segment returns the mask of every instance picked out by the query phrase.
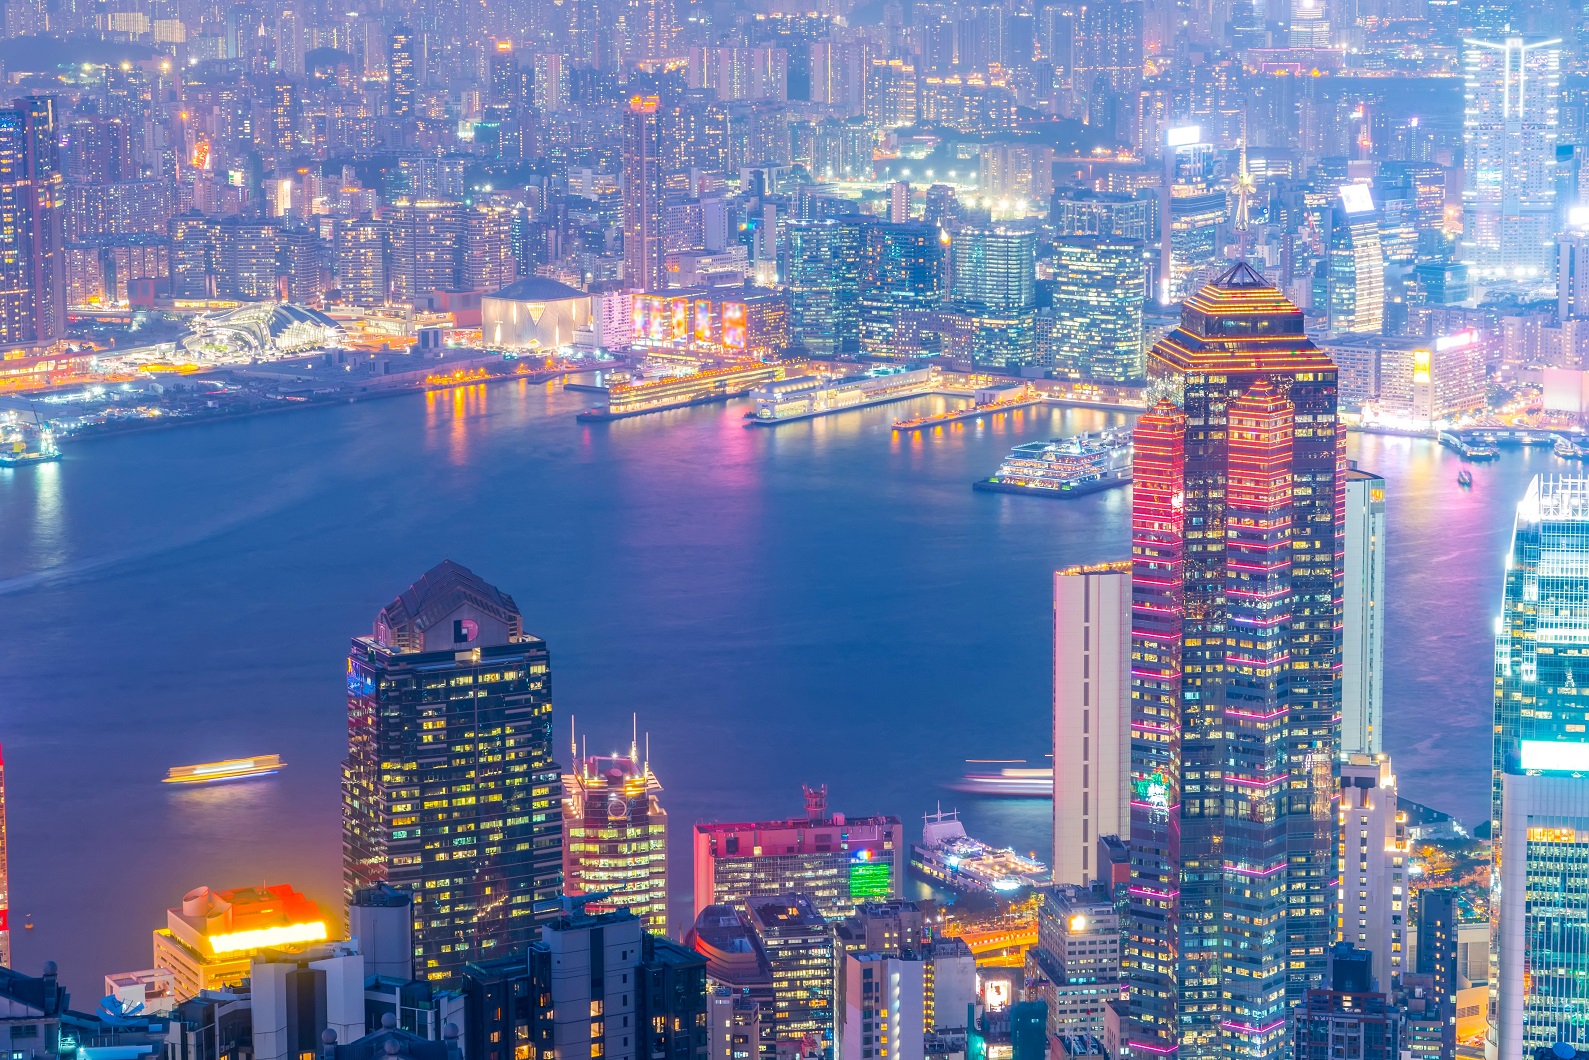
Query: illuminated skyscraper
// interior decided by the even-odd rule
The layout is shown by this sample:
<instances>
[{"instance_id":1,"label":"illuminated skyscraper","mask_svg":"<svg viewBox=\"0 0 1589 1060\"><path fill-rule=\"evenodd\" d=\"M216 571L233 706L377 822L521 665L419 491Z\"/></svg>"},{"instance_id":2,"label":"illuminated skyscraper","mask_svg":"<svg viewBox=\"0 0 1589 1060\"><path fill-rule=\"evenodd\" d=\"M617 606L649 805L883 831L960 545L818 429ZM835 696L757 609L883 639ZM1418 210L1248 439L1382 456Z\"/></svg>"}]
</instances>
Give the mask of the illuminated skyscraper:
<instances>
[{"instance_id":1,"label":"illuminated skyscraper","mask_svg":"<svg viewBox=\"0 0 1589 1060\"><path fill-rule=\"evenodd\" d=\"M1330 237L1328 272L1329 323L1331 336L1350 334L1379 334L1383 332L1385 292L1383 254L1380 236L1381 214L1375 206L1369 187L1363 184L1347 184L1340 188L1341 206L1336 210Z\"/></svg>"},{"instance_id":2,"label":"illuminated skyscraper","mask_svg":"<svg viewBox=\"0 0 1589 1060\"><path fill-rule=\"evenodd\" d=\"M19 99L13 107L0 110L0 227L8 236L0 245L0 344L15 345L53 342L63 334L65 327L66 286L64 236L64 182L59 162L57 106L53 97L30 96Z\"/></svg>"},{"instance_id":3,"label":"illuminated skyscraper","mask_svg":"<svg viewBox=\"0 0 1589 1060\"><path fill-rule=\"evenodd\" d=\"M544 641L525 633L519 609L509 597L454 562L446 561L429 571L376 615L372 635L354 638L347 664L349 751L343 770L344 885L347 895L382 882L413 892L415 915L415 974L430 980L448 979L469 962L524 950L536 936L536 926L558 913L562 871L559 767L552 759L549 657Z\"/></svg>"},{"instance_id":4,"label":"illuminated skyscraper","mask_svg":"<svg viewBox=\"0 0 1589 1060\"><path fill-rule=\"evenodd\" d=\"M860 283L859 332L860 349L867 354L886 357L902 356L895 342L895 324L900 310L936 308L944 296L944 249L937 226L918 222L868 224L863 233Z\"/></svg>"},{"instance_id":5,"label":"illuminated skyscraper","mask_svg":"<svg viewBox=\"0 0 1589 1060\"><path fill-rule=\"evenodd\" d=\"M623 118L623 144L624 280L629 289L655 293L666 289L666 270L661 220L663 184L660 152L658 112L660 104L658 96L636 96L630 98Z\"/></svg>"},{"instance_id":6,"label":"illuminated skyscraper","mask_svg":"<svg viewBox=\"0 0 1589 1060\"><path fill-rule=\"evenodd\" d=\"M1036 236L1032 231L1001 227L981 229L963 229L954 235L950 248L950 290L955 309L970 317L972 328L972 357L975 365L1004 368L1036 363Z\"/></svg>"},{"instance_id":7,"label":"illuminated skyscraper","mask_svg":"<svg viewBox=\"0 0 1589 1060\"><path fill-rule=\"evenodd\" d=\"M1547 276L1554 254L1555 209L1561 41L1510 37L1498 42L1471 39L1464 41L1465 91L1462 259L1486 275Z\"/></svg>"},{"instance_id":8,"label":"illuminated skyscraper","mask_svg":"<svg viewBox=\"0 0 1589 1060\"><path fill-rule=\"evenodd\" d=\"M1229 214L1228 195L1216 185L1214 145L1205 141L1198 125L1168 129L1164 150L1166 196L1162 197L1160 233L1161 257L1158 281L1160 303L1170 305L1187 297L1210 277L1221 261L1217 233Z\"/></svg>"},{"instance_id":9,"label":"illuminated skyscraper","mask_svg":"<svg viewBox=\"0 0 1589 1060\"><path fill-rule=\"evenodd\" d=\"M1339 768L1338 855L1339 886L1336 915L1337 939L1365 949L1371 945L1373 976L1388 991L1400 978L1405 968L1411 897L1410 841L1407 832L1407 815L1398 806L1398 788L1389 755L1354 754L1343 757Z\"/></svg>"},{"instance_id":10,"label":"illuminated skyscraper","mask_svg":"<svg viewBox=\"0 0 1589 1060\"><path fill-rule=\"evenodd\" d=\"M1150 390L1172 397L1138 421L1133 526L1133 620L1130 988L1133 1049L1191 1057L1280 1057L1287 1048L1286 1014L1306 989L1323 981L1333 902L1340 595L1338 505L1340 484L1335 365L1303 333L1302 313L1242 262L1185 301L1180 326L1154 346L1147 369Z\"/></svg>"},{"instance_id":11,"label":"illuminated skyscraper","mask_svg":"<svg viewBox=\"0 0 1589 1060\"><path fill-rule=\"evenodd\" d=\"M414 116L415 98L418 81L418 73L415 63L416 39L414 32L408 25L399 23L390 34L388 75L391 94L391 110L393 115L401 119Z\"/></svg>"},{"instance_id":12,"label":"illuminated skyscraper","mask_svg":"<svg viewBox=\"0 0 1589 1060\"><path fill-rule=\"evenodd\" d=\"M796 221L788 223L786 279L791 299L791 340L822 356L859 350L860 326L860 284L865 226L847 221L828 219L819 221Z\"/></svg>"},{"instance_id":13,"label":"illuminated skyscraper","mask_svg":"<svg viewBox=\"0 0 1589 1060\"><path fill-rule=\"evenodd\" d=\"M678 29L673 0L627 0L622 14L621 33L624 49L624 58L629 61L654 61L672 57Z\"/></svg>"},{"instance_id":14,"label":"illuminated skyscraper","mask_svg":"<svg viewBox=\"0 0 1589 1060\"><path fill-rule=\"evenodd\" d=\"M1134 240L1084 236L1066 236L1055 241L1053 305L1054 329L1049 348L1055 371L1063 376L1108 382L1124 382L1142 379L1143 309L1145 298L1143 244Z\"/></svg>"},{"instance_id":15,"label":"illuminated skyscraper","mask_svg":"<svg viewBox=\"0 0 1589 1060\"><path fill-rule=\"evenodd\" d=\"M1559 1041L1582 1042L1589 1011L1589 893L1583 882L1589 867L1589 724L1589 606L1589 478L1577 475L1539 475L1533 479L1517 511L1496 638L1492 911L1492 952L1498 957L1498 975L1491 985L1492 1010L1498 1019L1492 1035L1500 1056L1524 1056Z\"/></svg>"},{"instance_id":16,"label":"illuminated skyscraper","mask_svg":"<svg viewBox=\"0 0 1589 1060\"><path fill-rule=\"evenodd\" d=\"M596 906L622 907L640 917L647 932L667 936L667 888L666 813L660 802L661 785L633 742L627 754L581 756L573 748L574 769L563 776L564 892L570 895L608 894Z\"/></svg>"},{"instance_id":17,"label":"illuminated skyscraper","mask_svg":"<svg viewBox=\"0 0 1589 1060\"><path fill-rule=\"evenodd\" d=\"M387 208L383 215L391 297L395 302L411 304L434 291L455 289L459 282L459 268L464 236L463 206L457 202L401 199Z\"/></svg>"}]
</instances>

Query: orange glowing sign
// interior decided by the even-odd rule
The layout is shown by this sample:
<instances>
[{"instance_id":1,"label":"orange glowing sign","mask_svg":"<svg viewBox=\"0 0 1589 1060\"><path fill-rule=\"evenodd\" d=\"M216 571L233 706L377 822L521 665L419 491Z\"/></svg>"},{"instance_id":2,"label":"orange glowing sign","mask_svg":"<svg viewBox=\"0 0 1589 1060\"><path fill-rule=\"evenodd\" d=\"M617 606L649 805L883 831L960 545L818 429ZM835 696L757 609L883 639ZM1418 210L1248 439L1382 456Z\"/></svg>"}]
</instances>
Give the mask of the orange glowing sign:
<instances>
[{"instance_id":1,"label":"orange glowing sign","mask_svg":"<svg viewBox=\"0 0 1589 1060\"><path fill-rule=\"evenodd\" d=\"M208 170L210 159L210 143L206 140L200 140L195 144L191 163L194 168Z\"/></svg>"},{"instance_id":2,"label":"orange glowing sign","mask_svg":"<svg viewBox=\"0 0 1589 1060\"><path fill-rule=\"evenodd\" d=\"M747 307L745 303L725 302L721 306L722 326L722 344L726 347L743 351L747 344Z\"/></svg>"}]
</instances>

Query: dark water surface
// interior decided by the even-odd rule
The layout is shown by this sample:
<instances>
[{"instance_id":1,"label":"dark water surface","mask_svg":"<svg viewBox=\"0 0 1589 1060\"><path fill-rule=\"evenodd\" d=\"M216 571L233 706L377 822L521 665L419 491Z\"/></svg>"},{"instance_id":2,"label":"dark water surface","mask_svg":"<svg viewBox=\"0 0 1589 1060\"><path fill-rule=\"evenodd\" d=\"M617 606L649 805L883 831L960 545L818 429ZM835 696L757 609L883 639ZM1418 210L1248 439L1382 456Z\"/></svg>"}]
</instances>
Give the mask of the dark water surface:
<instances>
[{"instance_id":1,"label":"dark water surface","mask_svg":"<svg viewBox=\"0 0 1589 1060\"><path fill-rule=\"evenodd\" d=\"M286 881L334 905L340 881L338 764L344 752L343 655L381 606L436 561L450 556L511 593L552 654L559 741L572 713L595 745L628 743L631 711L640 714L671 818L674 917L690 915L690 823L799 814L801 782L828 782L835 810L894 813L912 822L939 802L963 809L972 835L1048 855L1046 803L981 800L943 790L971 758L1025 758L1042 765L1049 739L1051 570L1126 556L1129 490L1061 502L971 491L1015 443L1121 422L1105 412L1033 409L919 438L891 436L894 417L945 406L938 398L761 430L743 427L743 402L592 426L574 422L580 396L521 383L311 410L82 443L54 466L0 472L0 723L8 787L14 964L27 972L54 958L82 1007L100 995L102 974L150 965L150 932L188 888ZM1388 741L1406 794L1477 821L1487 801L1491 631L1513 508L1533 471L1562 468L1548 452L1509 452L1459 491L1456 459L1424 441L1353 437L1352 454L1389 479L1391 528ZM158 782L169 765L276 752L290 764L279 777L212 789L175 790Z\"/></svg>"}]
</instances>

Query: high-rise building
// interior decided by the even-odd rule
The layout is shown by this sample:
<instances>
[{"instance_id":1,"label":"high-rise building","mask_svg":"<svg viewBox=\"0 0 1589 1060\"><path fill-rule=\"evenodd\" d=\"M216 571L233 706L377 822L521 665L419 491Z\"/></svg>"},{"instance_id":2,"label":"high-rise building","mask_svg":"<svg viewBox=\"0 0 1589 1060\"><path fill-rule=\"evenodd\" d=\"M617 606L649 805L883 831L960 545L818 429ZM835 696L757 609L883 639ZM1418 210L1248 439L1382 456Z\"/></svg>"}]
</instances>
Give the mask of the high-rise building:
<instances>
[{"instance_id":1,"label":"high-rise building","mask_svg":"<svg viewBox=\"0 0 1589 1060\"><path fill-rule=\"evenodd\" d=\"M673 0L625 0L620 31L626 61L656 61L672 57L678 29Z\"/></svg>"},{"instance_id":2,"label":"high-rise building","mask_svg":"<svg viewBox=\"0 0 1589 1060\"><path fill-rule=\"evenodd\" d=\"M1346 184L1340 188L1341 207L1336 209L1330 237L1327 283L1329 327L1332 336L1347 334L1379 334L1383 331L1385 294L1384 261L1380 235L1381 212L1375 207L1370 188L1363 184Z\"/></svg>"},{"instance_id":3,"label":"high-rise building","mask_svg":"<svg viewBox=\"0 0 1589 1060\"><path fill-rule=\"evenodd\" d=\"M8 845L3 754L0 754L0 968L11 968L10 930L9 925L9 879L7 849Z\"/></svg>"},{"instance_id":4,"label":"high-rise building","mask_svg":"<svg viewBox=\"0 0 1589 1060\"><path fill-rule=\"evenodd\" d=\"M1410 849L1405 812L1398 808L1397 783L1388 755L1353 754L1344 758L1339 767L1338 838L1339 886L1336 911L1337 939L1364 948L1370 941L1374 944L1372 966L1374 980L1389 992L1405 971L1403 958L1407 949L1411 886Z\"/></svg>"},{"instance_id":5,"label":"high-rise building","mask_svg":"<svg viewBox=\"0 0 1589 1060\"><path fill-rule=\"evenodd\" d=\"M862 235L859 318L859 350L872 356L899 357L903 354L895 340L897 315L903 310L936 308L942 301L944 290L944 253L939 231L933 224L902 222L865 225Z\"/></svg>"},{"instance_id":6,"label":"high-rise building","mask_svg":"<svg viewBox=\"0 0 1589 1060\"><path fill-rule=\"evenodd\" d=\"M902 224L910 221L911 187L907 181L895 181L890 186L889 222L896 224Z\"/></svg>"},{"instance_id":7,"label":"high-rise building","mask_svg":"<svg viewBox=\"0 0 1589 1060\"><path fill-rule=\"evenodd\" d=\"M426 980L449 979L468 963L523 949L535 938L537 925L557 915L562 866L559 768L552 758L549 656L545 642L524 632L522 616L512 599L453 561L443 561L378 613L371 635L354 638L347 665L349 750L343 771L344 884L347 895L382 882L412 891L415 905L415 973Z\"/></svg>"},{"instance_id":8,"label":"high-rise building","mask_svg":"<svg viewBox=\"0 0 1589 1060\"><path fill-rule=\"evenodd\" d=\"M64 334L67 290L65 269L64 182L59 159L57 102L54 97L29 96L0 111L0 226L8 235L0 249L0 345L46 344Z\"/></svg>"},{"instance_id":9,"label":"high-rise building","mask_svg":"<svg viewBox=\"0 0 1589 1060\"><path fill-rule=\"evenodd\" d=\"M335 286L344 302L365 306L382 305L388 298L385 227L381 223L370 220L337 223L333 248L334 264L336 275Z\"/></svg>"},{"instance_id":10,"label":"high-rise building","mask_svg":"<svg viewBox=\"0 0 1589 1060\"><path fill-rule=\"evenodd\" d=\"M1009 368L1036 363L1036 239L1033 231L998 227L965 229L954 234L950 247L950 292L956 311L968 318L971 326L971 360L976 367Z\"/></svg>"},{"instance_id":11,"label":"high-rise building","mask_svg":"<svg viewBox=\"0 0 1589 1060\"><path fill-rule=\"evenodd\" d=\"M1120 384L1143 377L1143 311L1145 292L1144 244L1133 240L1068 235L1055 241L1053 304L1054 332L1049 345L1053 368L1060 376Z\"/></svg>"},{"instance_id":12,"label":"high-rise building","mask_svg":"<svg viewBox=\"0 0 1589 1060\"><path fill-rule=\"evenodd\" d=\"M1453 888L1427 888L1417 893L1415 931L1416 974L1429 977L1433 984L1433 994L1438 1002L1454 1001L1459 988L1459 956L1461 916L1457 890Z\"/></svg>"},{"instance_id":13,"label":"high-rise building","mask_svg":"<svg viewBox=\"0 0 1589 1060\"><path fill-rule=\"evenodd\" d=\"M1302 313L1243 262L1186 300L1179 325L1153 347L1147 370L1150 386L1179 400L1162 402L1137 422L1133 511L1131 930L1128 946L1133 1047L1190 1057L1213 1056L1238 1037L1248 1057L1279 1057L1287 1049L1286 1012L1323 979L1333 899L1340 597L1338 505L1340 452L1335 365L1304 335Z\"/></svg>"},{"instance_id":14,"label":"high-rise building","mask_svg":"<svg viewBox=\"0 0 1589 1060\"><path fill-rule=\"evenodd\" d=\"M1548 277L1554 253L1556 182L1556 147L1559 136L1559 89L1562 41L1508 37L1500 41L1464 40L1465 95L1462 259L1487 276Z\"/></svg>"},{"instance_id":15,"label":"high-rise building","mask_svg":"<svg viewBox=\"0 0 1589 1060\"><path fill-rule=\"evenodd\" d=\"M648 932L667 935L667 889L666 814L658 798L663 788L633 742L628 754L582 755L572 748L573 771L563 775L564 894L605 896L591 905L623 907L639 917Z\"/></svg>"},{"instance_id":16,"label":"high-rise building","mask_svg":"<svg viewBox=\"0 0 1589 1060\"><path fill-rule=\"evenodd\" d=\"M601 1057L605 1060L708 1060L709 1052L707 965L699 954L667 938L646 933L637 917L626 910L589 911L580 899L570 898L559 916L540 927L536 938L525 949L469 965L464 979L466 1055L484 1060L513 1060L524 1057Z\"/></svg>"},{"instance_id":17,"label":"high-rise building","mask_svg":"<svg viewBox=\"0 0 1589 1060\"><path fill-rule=\"evenodd\" d=\"M894 816L854 817L827 812L827 788L805 788L807 815L806 819L748 823L698 822L694 835L694 877L695 909L717 904L732 904L741 908L753 896L798 893L806 897L826 917L837 919L848 915L862 902L900 898L905 844L901 822Z\"/></svg>"},{"instance_id":18,"label":"high-rise building","mask_svg":"<svg viewBox=\"0 0 1589 1060\"><path fill-rule=\"evenodd\" d=\"M839 955L833 929L811 898L802 894L776 894L753 897L747 900L745 921L757 939L770 967L774 995L773 1038L780 1042L797 1041L809 1035L831 1045L835 1029L835 1002Z\"/></svg>"},{"instance_id":19,"label":"high-rise building","mask_svg":"<svg viewBox=\"0 0 1589 1060\"><path fill-rule=\"evenodd\" d=\"M790 320L791 340L817 355L832 355L860 350L860 283L865 225L831 219L790 222L787 227L787 258L785 277L790 295Z\"/></svg>"},{"instance_id":20,"label":"high-rise building","mask_svg":"<svg viewBox=\"0 0 1589 1060\"><path fill-rule=\"evenodd\" d=\"M650 292L666 290L666 268L661 226L663 182L658 114L660 102L658 97L635 95L628 102L623 121L623 203L624 279L629 289Z\"/></svg>"},{"instance_id":21,"label":"high-rise building","mask_svg":"<svg viewBox=\"0 0 1589 1060\"><path fill-rule=\"evenodd\" d=\"M1345 498L1343 572L1342 670L1340 752L1343 757L1355 754L1378 755L1382 749L1385 621L1385 570L1386 566L1385 479L1352 466L1345 471Z\"/></svg>"},{"instance_id":22,"label":"high-rise building","mask_svg":"<svg viewBox=\"0 0 1589 1060\"><path fill-rule=\"evenodd\" d=\"M927 964L914 954L908 957L871 952L842 954L836 1003L835 1055L846 1057L905 1058L924 1056L926 976Z\"/></svg>"},{"instance_id":23,"label":"high-rise building","mask_svg":"<svg viewBox=\"0 0 1589 1060\"><path fill-rule=\"evenodd\" d=\"M460 277L464 290L493 292L513 282L517 277L517 260L513 252L512 238L515 215L510 207L477 203L464 209Z\"/></svg>"},{"instance_id":24,"label":"high-rise building","mask_svg":"<svg viewBox=\"0 0 1589 1060\"><path fill-rule=\"evenodd\" d=\"M459 282L459 268L464 229L462 204L451 201L398 199L383 214L390 295L393 301L411 305L435 291L456 289Z\"/></svg>"},{"instance_id":25,"label":"high-rise building","mask_svg":"<svg viewBox=\"0 0 1589 1060\"><path fill-rule=\"evenodd\" d=\"M1589 890L1577 885L1589 860L1589 743L1583 732L1589 717L1582 700L1578 675L1589 618L1581 605L1589 582L1589 476L1536 475L1518 506L1496 638L1495 681L1492 902L1493 950L1499 971L1491 984L1491 1007L1497 1018L1492 1035L1501 1056L1529 1055L1558 1041L1578 1041L1589 1016L1589 954L1577 941L1589 935Z\"/></svg>"},{"instance_id":26,"label":"high-rise building","mask_svg":"<svg viewBox=\"0 0 1589 1060\"><path fill-rule=\"evenodd\" d=\"M400 22L391 32L389 46L388 76L391 96L390 103L392 114L399 118L409 118L415 115L415 100L418 84L418 71L415 64L418 41L412 28Z\"/></svg>"},{"instance_id":27,"label":"high-rise building","mask_svg":"<svg viewBox=\"0 0 1589 1060\"><path fill-rule=\"evenodd\" d=\"M1099 835L1129 836L1130 820L1128 784L1130 770L1131 564L1124 562L1065 569L1054 574L1053 796L1054 882L1084 886L1101 877L1096 854Z\"/></svg>"},{"instance_id":28,"label":"high-rise building","mask_svg":"<svg viewBox=\"0 0 1589 1060\"><path fill-rule=\"evenodd\" d=\"M1388 987L1373 982L1371 955L1341 942L1332 949L1329 986L1309 989L1294 1013L1292 1039L1294 1060L1395 1060L1402 1055L1424 1056L1420 1051L1401 1053L1400 1018L1390 1003Z\"/></svg>"},{"instance_id":29,"label":"high-rise building","mask_svg":"<svg viewBox=\"0 0 1589 1060\"><path fill-rule=\"evenodd\" d=\"M1229 208L1227 193L1217 186L1214 146L1205 140L1200 126L1182 126L1166 130L1164 153L1166 195L1161 196L1159 301L1168 306L1186 298L1210 277L1221 261L1218 230L1227 220Z\"/></svg>"},{"instance_id":30,"label":"high-rise building","mask_svg":"<svg viewBox=\"0 0 1589 1060\"><path fill-rule=\"evenodd\" d=\"M1101 883L1085 888L1061 885L1043 893L1038 909L1038 945L1027 952L1027 981L1042 983L1036 994L1047 1004L1048 1033L1062 1037L1075 1036L1105 1038L1111 1004L1119 1001L1125 992L1121 972L1121 919L1111 888Z\"/></svg>"}]
</instances>

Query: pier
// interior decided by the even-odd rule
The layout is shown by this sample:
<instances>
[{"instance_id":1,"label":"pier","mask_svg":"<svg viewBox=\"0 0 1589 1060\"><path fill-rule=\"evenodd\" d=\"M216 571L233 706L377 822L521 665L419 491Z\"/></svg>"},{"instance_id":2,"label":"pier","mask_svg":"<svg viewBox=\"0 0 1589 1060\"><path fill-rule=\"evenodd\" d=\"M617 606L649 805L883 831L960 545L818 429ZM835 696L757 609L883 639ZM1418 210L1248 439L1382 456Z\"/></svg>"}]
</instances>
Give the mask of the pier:
<instances>
[{"instance_id":1,"label":"pier","mask_svg":"<svg viewBox=\"0 0 1589 1060\"><path fill-rule=\"evenodd\" d=\"M985 415L1002 413L1042 403L1047 399L1029 384L1022 386L1003 386L978 389L973 396L973 405L939 414L894 422L893 431L900 433L916 433L958 421L977 418Z\"/></svg>"}]
</instances>

